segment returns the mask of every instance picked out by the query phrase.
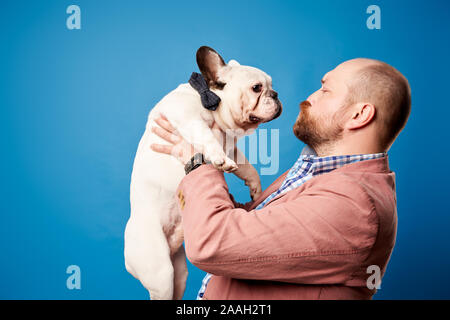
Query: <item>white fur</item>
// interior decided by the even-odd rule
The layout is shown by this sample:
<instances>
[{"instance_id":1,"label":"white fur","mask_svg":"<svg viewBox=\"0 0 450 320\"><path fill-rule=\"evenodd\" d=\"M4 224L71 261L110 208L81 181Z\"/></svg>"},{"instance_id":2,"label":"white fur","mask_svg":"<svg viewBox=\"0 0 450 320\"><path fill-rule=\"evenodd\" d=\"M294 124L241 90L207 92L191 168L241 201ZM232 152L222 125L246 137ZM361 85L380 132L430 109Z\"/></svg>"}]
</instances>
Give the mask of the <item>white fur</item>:
<instances>
[{"instance_id":1,"label":"white fur","mask_svg":"<svg viewBox=\"0 0 450 320\"><path fill-rule=\"evenodd\" d=\"M180 214L177 207L175 192L181 180L185 175L183 166L178 160L171 156L154 152L149 148L152 143L168 144L150 131L155 124L154 119L162 112L187 141L204 147L203 151L207 159L212 160L217 168L227 171L236 169L235 174L245 180L253 197L258 196L261 191L259 176L256 171L240 153L239 156L244 159L244 163L236 163L226 156L234 151L235 145L228 146L226 151L211 128L217 128L224 132L233 132L239 137L252 131L242 131L242 124L250 110L264 116L274 111L274 103L262 98L256 107L257 96L249 90L255 81L264 81L266 90L271 89L271 78L260 70L251 67L241 66L234 59L232 64L220 68L220 78L227 83L223 90L213 90L222 100L217 111L209 111L202 106L199 94L187 83L180 85L164 97L150 112L144 134L139 143L133 167L130 190L131 215L125 230L125 263L127 271L140 281L149 292L152 299L181 299L184 293L187 276L186 260L183 245L183 234ZM255 124L248 129L257 128ZM246 97L244 102L241 97Z\"/></svg>"}]
</instances>

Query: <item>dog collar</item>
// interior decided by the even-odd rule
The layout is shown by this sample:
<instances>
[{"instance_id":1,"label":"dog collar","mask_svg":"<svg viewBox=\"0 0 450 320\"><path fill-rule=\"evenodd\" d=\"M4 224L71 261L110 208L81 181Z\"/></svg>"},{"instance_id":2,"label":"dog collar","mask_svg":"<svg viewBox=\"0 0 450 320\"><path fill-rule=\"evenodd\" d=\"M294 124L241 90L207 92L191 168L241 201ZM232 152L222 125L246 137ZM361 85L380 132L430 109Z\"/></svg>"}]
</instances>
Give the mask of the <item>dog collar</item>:
<instances>
[{"instance_id":1,"label":"dog collar","mask_svg":"<svg viewBox=\"0 0 450 320\"><path fill-rule=\"evenodd\" d=\"M200 94L201 100L203 107L209 110L215 111L217 108L221 100L220 97L210 90L207 83L202 74L197 73L193 72L189 80L189 84Z\"/></svg>"}]
</instances>

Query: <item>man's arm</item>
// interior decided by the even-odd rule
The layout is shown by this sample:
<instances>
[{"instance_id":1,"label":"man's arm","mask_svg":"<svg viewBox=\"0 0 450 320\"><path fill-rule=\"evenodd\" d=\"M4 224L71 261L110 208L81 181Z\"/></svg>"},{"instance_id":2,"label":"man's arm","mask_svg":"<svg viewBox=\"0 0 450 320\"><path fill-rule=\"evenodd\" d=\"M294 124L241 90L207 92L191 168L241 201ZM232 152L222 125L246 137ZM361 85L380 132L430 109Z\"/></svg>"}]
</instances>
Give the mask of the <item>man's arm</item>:
<instances>
[{"instance_id":1,"label":"man's arm","mask_svg":"<svg viewBox=\"0 0 450 320\"><path fill-rule=\"evenodd\" d=\"M346 283L368 255L375 241L378 223L375 213L365 192L351 180L343 181L332 178L324 185L311 187L291 201L271 204L260 210L247 211L241 208L236 208L229 194L223 174L209 165L202 165L186 176L180 184L176 194L182 195L184 205L180 209L182 214L187 256L194 265L210 273L234 278L268 280L313 284L336 283ZM359 196L350 198L346 192L350 188L360 188Z\"/></svg>"}]
</instances>

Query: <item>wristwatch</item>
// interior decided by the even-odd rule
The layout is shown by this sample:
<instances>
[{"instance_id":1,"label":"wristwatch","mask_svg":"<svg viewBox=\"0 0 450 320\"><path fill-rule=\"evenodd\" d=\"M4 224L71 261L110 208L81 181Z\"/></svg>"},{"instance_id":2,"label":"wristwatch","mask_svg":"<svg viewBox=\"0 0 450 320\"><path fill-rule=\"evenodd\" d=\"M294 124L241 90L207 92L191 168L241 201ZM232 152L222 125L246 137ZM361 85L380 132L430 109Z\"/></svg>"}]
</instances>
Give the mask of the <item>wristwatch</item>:
<instances>
[{"instance_id":1,"label":"wristwatch","mask_svg":"<svg viewBox=\"0 0 450 320\"><path fill-rule=\"evenodd\" d=\"M201 165L206 163L204 159L204 155L201 153L196 153L186 164L184 168L185 172L186 175L192 171L193 170L197 168Z\"/></svg>"}]
</instances>

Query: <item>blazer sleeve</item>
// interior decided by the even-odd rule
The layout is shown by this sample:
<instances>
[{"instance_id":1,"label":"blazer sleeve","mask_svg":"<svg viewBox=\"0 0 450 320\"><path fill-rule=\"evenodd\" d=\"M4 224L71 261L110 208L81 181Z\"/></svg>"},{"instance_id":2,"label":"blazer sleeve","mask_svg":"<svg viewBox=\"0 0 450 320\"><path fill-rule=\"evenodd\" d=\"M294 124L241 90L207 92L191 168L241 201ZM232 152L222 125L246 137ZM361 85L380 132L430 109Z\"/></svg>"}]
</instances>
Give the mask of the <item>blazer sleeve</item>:
<instances>
[{"instance_id":1,"label":"blazer sleeve","mask_svg":"<svg viewBox=\"0 0 450 320\"><path fill-rule=\"evenodd\" d=\"M376 239L378 223L374 209L368 196L358 184L342 175L341 179L335 177L328 179L326 185L313 185L300 193L292 200L270 202L264 209L248 211L242 208L237 208L230 196L223 174L211 165L203 165L184 177L177 190L184 229L186 253L189 260L199 268L212 274L241 279L255 279L310 284L327 284L346 283L367 257Z\"/></svg>"}]
</instances>

